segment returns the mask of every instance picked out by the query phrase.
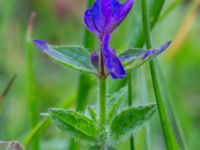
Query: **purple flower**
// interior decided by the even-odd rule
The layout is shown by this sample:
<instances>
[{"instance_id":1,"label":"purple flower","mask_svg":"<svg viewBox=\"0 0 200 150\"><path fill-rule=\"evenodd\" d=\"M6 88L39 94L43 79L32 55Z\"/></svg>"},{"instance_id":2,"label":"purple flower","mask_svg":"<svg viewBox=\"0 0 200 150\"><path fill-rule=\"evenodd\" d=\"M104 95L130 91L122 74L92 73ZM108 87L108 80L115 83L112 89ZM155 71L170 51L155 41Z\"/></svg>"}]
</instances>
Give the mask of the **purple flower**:
<instances>
[{"instance_id":1,"label":"purple flower","mask_svg":"<svg viewBox=\"0 0 200 150\"><path fill-rule=\"evenodd\" d=\"M93 33L99 38L100 42L100 56L101 74L105 76L105 72L107 72L115 79L119 79L123 78L126 74L125 70L119 58L112 49L109 48L110 37L112 32L117 28L126 17L131 9L133 5L133 0L126 0L123 4L118 1L120 0L96 0L96 2L87 10L86 10L84 18L84 22L89 31Z\"/></svg>"},{"instance_id":2,"label":"purple flower","mask_svg":"<svg viewBox=\"0 0 200 150\"><path fill-rule=\"evenodd\" d=\"M131 9L133 4L133 0L126 0L124 4L122 4L118 1L120 0L96 0L92 7L85 11L84 21L88 29L92 32L99 37L103 36L103 34L109 34L116 29L125 18L128 14Z\"/></svg>"}]
</instances>

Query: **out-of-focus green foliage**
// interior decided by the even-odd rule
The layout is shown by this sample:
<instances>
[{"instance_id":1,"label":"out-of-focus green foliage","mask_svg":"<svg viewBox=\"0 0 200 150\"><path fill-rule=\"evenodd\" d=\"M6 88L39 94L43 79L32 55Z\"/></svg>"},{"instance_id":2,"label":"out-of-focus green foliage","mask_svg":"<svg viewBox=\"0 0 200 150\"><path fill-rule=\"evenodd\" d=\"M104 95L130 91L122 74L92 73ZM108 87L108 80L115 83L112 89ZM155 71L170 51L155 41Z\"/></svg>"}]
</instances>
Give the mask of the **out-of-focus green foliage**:
<instances>
[{"instance_id":1,"label":"out-of-focus green foliage","mask_svg":"<svg viewBox=\"0 0 200 150\"><path fill-rule=\"evenodd\" d=\"M4 101L0 117L0 140L10 140L15 139L22 141L30 129L29 117L28 113L27 100L25 96L25 51L24 42L28 19L32 11L37 11L37 19L33 34L34 38L44 39L50 43L58 45L59 44L81 44L83 35L82 30L84 27L82 21L83 11L85 7L84 1L80 0L55 0L51 1L47 0L1 0L0 5L0 93L4 89L7 82L12 74L17 73L18 77L16 81ZM200 23L199 12L196 12L197 17L185 40L181 44L173 58L168 58L166 55L174 50L169 49L159 60L168 86L172 94L172 103L177 111L189 149L199 149L199 145L200 131L199 126L200 112L199 114L200 104L200 90L199 86L200 82L200 71L199 67L200 63L200 32L199 25ZM61 103L70 101L70 106L73 110L76 105L76 99L74 95L77 93L79 74L71 69L66 69L59 67L41 54L36 47L33 53L34 57L34 67L36 74L36 82L38 102L38 115L41 119L40 112L46 112L48 108L57 106ZM174 39L184 19L192 0L187 1L183 1L172 11L158 22L153 30L153 42L156 47L165 41ZM138 42L128 38L137 34L137 30L132 31L130 27L134 25L140 28L139 24L141 15L137 10L140 8L139 1L136 1L136 4L131 12L137 11L128 17L125 23L123 23L119 30L114 33L112 43L112 47L117 47L117 51L123 50L133 41L132 45ZM55 126L51 126L41 137L41 145L42 149L49 150L65 149L68 145L68 137L64 136ZM151 123L151 138L150 149L159 150L163 148L163 142L161 136L161 132L156 115ZM88 98L89 104L94 104L97 98L97 89L92 85L89 91ZM141 86L139 82L135 82L135 75L133 75L133 90ZM148 86L149 100L153 100L152 91L151 86ZM173 1L167 1L163 8L164 12ZM140 104L141 100L134 94L135 99L134 104ZM136 141L136 147L142 147L139 138ZM119 148L124 149L128 148L126 142ZM116 83L111 90L118 89ZM132 17L138 18L138 21L133 21ZM91 77L92 82L96 82L94 77ZM92 51L93 47L89 46L87 47ZM94 45L95 49L98 49L98 45ZM173 120L172 116L170 119Z\"/></svg>"}]
</instances>

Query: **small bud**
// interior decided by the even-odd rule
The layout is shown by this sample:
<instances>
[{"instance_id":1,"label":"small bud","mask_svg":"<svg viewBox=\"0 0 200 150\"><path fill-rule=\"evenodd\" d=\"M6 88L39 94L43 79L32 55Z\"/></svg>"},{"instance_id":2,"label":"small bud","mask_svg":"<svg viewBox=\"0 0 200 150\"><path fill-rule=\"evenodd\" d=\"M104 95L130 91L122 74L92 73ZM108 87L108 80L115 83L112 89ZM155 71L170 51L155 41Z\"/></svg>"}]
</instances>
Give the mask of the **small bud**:
<instances>
[{"instance_id":1,"label":"small bud","mask_svg":"<svg viewBox=\"0 0 200 150\"><path fill-rule=\"evenodd\" d=\"M122 64L120 59L116 54L114 49L110 50L110 53L105 56L104 55L105 59L105 63L107 70L114 80L115 79L121 79L125 77L126 73L126 72Z\"/></svg>"},{"instance_id":2,"label":"small bud","mask_svg":"<svg viewBox=\"0 0 200 150\"><path fill-rule=\"evenodd\" d=\"M95 50L91 55L91 62L95 68L99 71L99 56L97 52Z\"/></svg>"}]
</instances>

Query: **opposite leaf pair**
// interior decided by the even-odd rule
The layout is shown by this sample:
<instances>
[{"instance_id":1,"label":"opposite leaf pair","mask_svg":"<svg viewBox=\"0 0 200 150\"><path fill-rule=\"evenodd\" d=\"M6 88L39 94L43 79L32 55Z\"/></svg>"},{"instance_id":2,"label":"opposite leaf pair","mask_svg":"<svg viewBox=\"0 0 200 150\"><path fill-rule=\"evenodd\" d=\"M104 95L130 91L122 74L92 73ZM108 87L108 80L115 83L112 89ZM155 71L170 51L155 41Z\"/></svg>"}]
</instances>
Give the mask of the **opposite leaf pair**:
<instances>
[{"instance_id":1,"label":"opposite leaf pair","mask_svg":"<svg viewBox=\"0 0 200 150\"><path fill-rule=\"evenodd\" d=\"M107 106L108 114L106 117L106 122L105 127L107 128L103 131L97 119L98 111L94 111L90 106L88 110L89 111L90 117L86 115L82 114L69 110L53 108L50 109L50 114L58 126L64 133L69 134L75 138L87 142L91 146L97 147L104 144L101 144L106 141L106 146L115 148L119 141L124 140L139 127L152 117L156 110L156 105L152 105L133 107L124 110L123 102L125 102L127 98L127 87L121 89L115 94L108 98Z\"/></svg>"},{"instance_id":2,"label":"opposite leaf pair","mask_svg":"<svg viewBox=\"0 0 200 150\"><path fill-rule=\"evenodd\" d=\"M154 113L156 110L156 106L154 105L150 105L148 106L132 107L121 112L114 117L112 121L108 126L106 130L107 130L106 136L107 135L103 140L101 136L102 135L102 131L100 127L96 122L84 115L73 111L62 109L52 108L50 109L50 113L53 119L56 123L59 128L65 133L70 135L77 139L80 139L90 144L90 146L96 146L101 145L100 141L107 141L107 146L114 147L112 146L118 144L119 140L124 139L124 137L128 137L129 135L130 134L134 132L136 128L141 126L144 122L151 118Z\"/></svg>"},{"instance_id":3,"label":"opposite leaf pair","mask_svg":"<svg viewBox=\"0 0 200 150\"><path fill-rule=\"evenodd\" d=\"M99 67L99 55L95 52L91 54L89 53L87 49L81 46L55 46L51 45L44 41L40 40L34 40L35 45L51 58L60 64L74 69L80 71L84 73L90 73L94 75L100 76ZM170 41L165 43L159 48L148 50L146 51L142 49L130 49L123 51L119 55L120 60L122 63L126 71L130 71L140 66L146 62L157 56L161 53L169 46L171 42Z\"/></svg>"},{"instance_id":4,"label":"opposite leaf pair","mask_svg":"<svg viewBox=\"0 0 200 150\"><path fill-rule=\"evenodd\" d=\"M135 52L134 50L130 50L123 52L118 57L114 49L109 47L112 32L119 26L126 17L130 11L133 5L134 1L132 0L127 0L123 3L120 3L119 0L96 0L94 4L90 8L85 11L84 18L84 22L89 31L93 33L98 37L100 44L100 49L97 53L95 50L92 54L88 54L87 50L81 47L73 46L74 47L62 46L60 47L52 46L41 40L34 40L35 45L39 48L45 53L59 62L67 66L71 67L80 71L92 73L98 75L98 77L104 78L108 75L111 75L113 79L120 79L125 77L127 71L135 68L139 66L154 56L156 56L165 50L169 46L170 42L166 42L161 48L157 49L153 49L148 51L138 50Z\"/></svg>"}]
</instances>

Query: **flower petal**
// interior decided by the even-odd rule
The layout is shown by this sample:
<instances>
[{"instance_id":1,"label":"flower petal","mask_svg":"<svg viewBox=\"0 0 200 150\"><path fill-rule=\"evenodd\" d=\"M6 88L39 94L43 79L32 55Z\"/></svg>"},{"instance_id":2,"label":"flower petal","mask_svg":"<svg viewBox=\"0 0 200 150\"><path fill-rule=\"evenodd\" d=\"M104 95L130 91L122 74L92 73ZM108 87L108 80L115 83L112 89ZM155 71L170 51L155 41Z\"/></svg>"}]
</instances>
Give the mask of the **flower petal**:
<instances>
[{"instance_id":1,"label":"flower petal","mask_svg":"<svg viewBox=\"0 0 200 150\"><path fill-rule=\"evenodd\" d=\"M133 5L133 2L135 1L131 0L126 0L124 4L122 4L117 0L112 0L112 9L113 7L112 13L113 11L112 17L113 15L111 22L110 20L111 24L110 22L109 26L107 26L106 30L108 30L110 32L114 31L121 23L126 17L130 11Z\"/></svg>"},{"instance_id":2,"label":"flower petal","mask_svg":"<svg viewBox=\"0 0 200 150\"><path fill-rule=\"evenodd\" d=\"M117 11L118 11L121 4L120 4L118 0L99 0L99 5L101 9L102 15L102 22L105 28L104 28L106 31L106 27L110 25L112 22L112 18Z\"/></svg>"},{"instance_id":3,"label":"flower petal","mask_svg":"<svg viewBox=\"0 0 200 150\"><path fill-rule=\"evenodd\" d=\"M90 8L85 11L84 20L84 22L86 26L90 31L91 33L92 31L95 35L100 36L101 33L103 28L102 24L101 17L100 7L98 2L95 2Z\"/></svg>"},{"instance_id":4,"label":"flower petal","mask_svg":"<svg viewBox=\"0 0 200 150\"><path fill-rule=\"evenodd\" d=\"M120 22L123 21L128 14L132 7L134 2L134 0L126 0L124 4L121 4L119 10L116 14L115 19L119 20Z\"/></svg>"},{"instance_id":5,"label":"flower petal","mask_svg":"<svg viewBox=\"0 0 200 150\"><path fill-rule=\"evenodd\" d=\"M111 76L113 77L111 78L117 79L121 79L125 77L126 73L126 72L120 60L116 54L115 54L114 50L111 50L110 52L105 55L104 56L105 64L106 68Z\"/></svg>"},{"instance_id":6,"label":"flower petal","mask_svg":"<svg viewBox=\"0 0 200 150\"><path fill-rule=\"evenodd\" d=\"M118 1L120 0L96 0L96 2L85 12L84 21L88 29L96 35L99 36L101 36L101 34L106 33L108 34L114 31L117 27L125 18L128 14L131 9L133 4L133 0L126 0L124 4L122 4Z\"/></svg>"}]
</instances>

